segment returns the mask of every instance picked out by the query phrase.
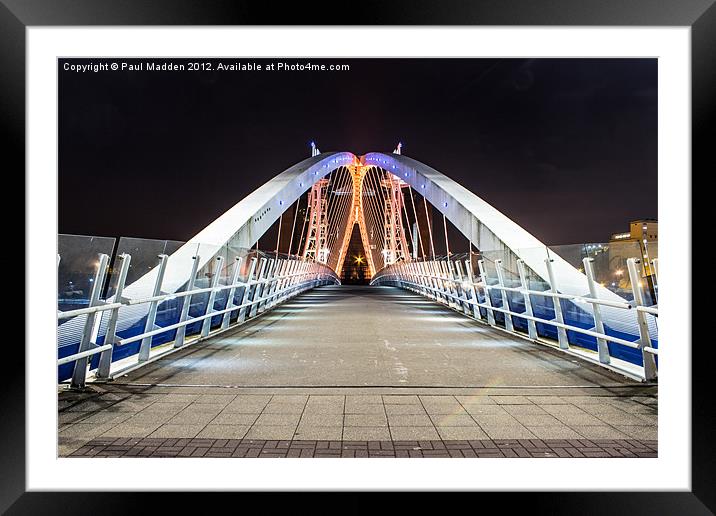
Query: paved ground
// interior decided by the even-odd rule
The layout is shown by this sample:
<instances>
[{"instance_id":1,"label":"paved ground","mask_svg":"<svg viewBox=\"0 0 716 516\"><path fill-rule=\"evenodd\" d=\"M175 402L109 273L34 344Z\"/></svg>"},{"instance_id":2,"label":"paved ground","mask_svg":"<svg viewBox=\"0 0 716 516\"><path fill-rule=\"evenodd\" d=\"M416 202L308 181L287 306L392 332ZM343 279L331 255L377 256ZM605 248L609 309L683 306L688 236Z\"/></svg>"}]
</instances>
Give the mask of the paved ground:
<instances>
[{"instance_id":1,"label":"paved ground","mask_svg":"<svg viewBox=\"0 0 716 516\"><path fill-rule=\"evenodd\" d=\"M417 296L389 288L331 287L309 292L252 323L151 364L107 385L95 384L85 393L61 392L59 396L59 455L103 456L132 455L149 456L565 456L654 456L657 442L657 387L638 384L604 369L477 324Z\"/></svg>"}]
</instances>

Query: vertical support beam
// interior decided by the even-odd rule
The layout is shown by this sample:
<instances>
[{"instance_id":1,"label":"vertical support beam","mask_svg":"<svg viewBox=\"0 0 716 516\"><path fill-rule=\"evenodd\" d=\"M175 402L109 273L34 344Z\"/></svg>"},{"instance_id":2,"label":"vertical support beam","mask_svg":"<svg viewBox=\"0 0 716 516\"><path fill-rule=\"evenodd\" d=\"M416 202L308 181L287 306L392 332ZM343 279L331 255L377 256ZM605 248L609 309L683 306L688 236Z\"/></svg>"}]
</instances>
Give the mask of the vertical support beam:
<instances>
[{"instance_id":1,"label":"vertical support beam","mask_svg":"<svg viewBox=\"0 0 716 516\"><path fill-rule=\"evenodd\" d=\"M494 312L491 308L492 304L490 293L488 285L488 279L485 266L483 259L478 260L478 265L483 286L485 296L486 304L488 305L487 312L487 316L488 322L491 326L495 326L496 322L495 321Z\"/></svg>"},{"instance_id":2,"label":"vertical support beam","mask_svg":"<svg viewBox=\"0 0 716 516\"><path fill-rule=\"evenodd\" d=\"M251 260L246 282L243 293L239 315L237 319L237 323L240 324L245 321L247 312L250 312L250 307L243 306L249 302L251 293L255 287L252 284L256 270L257 264L257 258L253 257Z\"/></svg>"},{"instance_id":3,"label":"vertical support beam","mask_svg":"<svg viewBox=\"0 0 716 516\"><path fill-rule=\"evenodd\" d=\"M231 308L235 306L234 300L237 284L238 284L242 261L242 257L236 257L230 285L232 286L228 294L225 309ZM223 316L221 325L221 329L223 330L228 328L230 323L230 319L232 312L226 312Z\"/></svg>"},{"instance_id":4,"label":"vertical support beam","mask_svg":"<svg viewBox=\"0 0 716 516\"><path fill-rule=\"evenodd\" d=\"M653 279L655 298L655 300L658 304L658 285L659 287L658 280L658 258L654 258L656 259L651 260L652 269L653 273Z\"/></svg>"},{"instance_id":5,"label":"vertical support beam","mask_svg":"<svg viewBox=\"0 0 716 516\"><path fill-rule=\"evenodd\" d=\"M113 345L112 349L104 351L100 354L99 365L96 373L96 377L102 379L109 378L111 365L111 360L116 338L116 329L119 315L120 307L112 309L110 316L104 343ZM121 264L114 298L114 303L119 303L122 299L122 295L131 261L131 255L124 253L117 256L117 260L121 260Z\"/></svg>"},{"instance_id":6,"label":"vertical support beam","mask_svg":"<svg viewBox=\"0 0 716 516\"><path fill-rule=\"evenodd\" d=\"M639 343L639 347L642 351L643 362L644 366L644 376L646 380L653 380L657 378L657 369L654 355L644 350L645 347L650 347L651 345L647 321L647 314L636 309L636 313L640 334ZM627 258L627 265L634 296L634 302L636 306L644 306L644 302L642 290L640 283L641 277L638 266L641 260L634 258Z\"/></svg>"},{"instance_id":7,"label":"vertical support beam","mask_svg":"<svg viewBox=\"0 0 716 516\"><path fill-rule=\"evenodd\" d=\"M103 253L99 253L99 259L97 269L95 273L88 303L88 307L93 307L97 306L101 303L100 296L106 278L109 256ZM101 313L98 320L98 312L92 312L87 315L81 340L78 349L78 353L90 350L94 345L92 338L95 332L96 321L101 320ZM89 357L84 357L76 360L71 381L71 388L76 389L80 389L84 388L86 379Z\"/></svg>"},{"instance_id":8,"label":"vertical support beam","mask_svg":"<svg viewBox=\"0 0 716 516\"><path fill-rule=\"evenodd\" d=\"M152 298L161 294L161 288L167 264L168 256L165 254L158 255L159 261L157 268L157 276L152 294ZM159 300L150 301L149 311L148 312L144 330L145 333L154 329ZM152 337L153 336L149 336L142 339L139 352L138 361L143 362L149 359Z\"/></svg>"},{"instance_id":9,"label":"vertical support beam","mask_svg":"<svg viewBox=\"0 0 716 516\"><path fill-rule=\"evenodd\" d=\"M207 315L215 311L214 307L216 295L216 290L221 274L221 267L222 257L217 255L216 260L216 266L214 274L211 281L209 296L205 310L203 315ZM212 317L209 317L203 320L201 332L201 337L205 337L208 336L211 326L211 321Z\"/></svg>"},{"instance_id":10,"label":"vertical support beam","mask_svg":"<svg viewBox=\"0 0 716 516\"><path fill-rule=\"evenodd\" d=\"M259 274L257 280L257 284L254 286L251 299L252 305L249 314L249 318L256 316L258 312L258 302L261 298L261 294L263 290L267 261L265 257L260 258Z\"/></svg>"},{"instance_id":11,"label":"vertical support beam","mask_svg":"<svg viewBox=\"0 0 716 516\"><path fill-rule=\"evenodd\" d=\"M558 293L558 288L554 274L552 264L552 259L546 257L545 261L548 273L548 277L550 286L550 291L554 293ZM556 321L561 324L564 324L564 319L560 300L556 297L552 297ZM559 347L562 349L569 349L569 345L566 330L561 327L557 327Z\"/></svg>"},{"instance_id":12,"label":"vertical support beam","mask_svg":"<svg viewBox=\"0 0 716 516\"><path fill-rule=\"evenodd\" d=\"M496 259L495 262L496 271L498 279L499 286L504 287L506 286L504 279L504 273L501 259ZM504 313L505 327L508 331L514 332L514 327L513 322L512 315L508 313ZM506 310L511 310L506 290L500 289L501 296L502 302L502 308Z\"/></svg>"},{"instance_id":13,"label":"vertical support beam","mask_svg":"<svg viewBox=\"0 0 716 516\"><path fill-rule=\"evenodd\" d=\"M188 280L186 290L188 292L193 291L194 287L200 259L198 255L191 258L193 261L189 279ZM190 310L192 295L184 296L184 300L182 304L182 308L178 322L182 323L186 321ZM186 325L181 325L177 330L174 342L174 348L178 348L184 345L186 332Z\"/></svg>"},{"instance_id":14,"label":"vertical support beam","mask_svg":"<svg viewBox=\"0 0 716 516\"><path fill-rule=\"evenodd\" d=\"M598 298L598 293L594 279L593 264L594 259L586 256L583 260L584 271L588 281L589 290L591 298L596 299ZM609 364L610 362L610 356L607 341L602 338L597 338L597 345L600 363ZM595 322L595 330L601 334L605 333L603 321L601 315L601 306L597 303L592 303L594 323Z\"/></svg>"},{"instance_id":15,"label":"vertical support beam","mask_svg":"<svg viewBox=\"0 0 716 516\"><path fill-rule=\"evenodd\" d=\"M522 288L526 314L530 317L534 317L534 314L530 296L528 292L529 288L524 262L521 260L517 260L518 269ZM535 340L538 338L536 327L536 321L529 319L527 320L528 330L528 335L530 339Z\"/></svg>"}]
</instances>

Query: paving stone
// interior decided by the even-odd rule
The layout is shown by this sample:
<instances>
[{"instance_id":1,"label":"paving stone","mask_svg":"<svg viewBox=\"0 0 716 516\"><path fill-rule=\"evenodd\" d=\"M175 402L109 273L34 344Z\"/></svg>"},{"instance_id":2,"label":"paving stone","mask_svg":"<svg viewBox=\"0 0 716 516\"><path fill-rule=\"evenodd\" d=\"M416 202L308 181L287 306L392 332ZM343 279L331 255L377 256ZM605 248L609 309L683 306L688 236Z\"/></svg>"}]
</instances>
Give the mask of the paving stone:
<instances>
[{"instance_id":1,"label":"paving stone","mask_svg":"<svg viewBox=\"0 0 716 516\"><path fill-rule=\"evenodd\" d=\"M254 413L230 412L224 411L219 414L213 419L211 420L211 424L224 425L247 425L249 426L255 423L259 416L259 413Z\"/></svg>"},{"instance_id":2,"label":"paving stone","mask_svg":"<svg viewBox=\"0 0 716 516\"><path fill-rule=\"evenodd\" d=\"M347 409L354 404L360 405L367 404L377 404L382 405L383 403L381 395L346 395L345 398L345 404Z\"/></svg>"},{"instance_id":3,"label":"paving stone","mask_svg":"<svg viewBox=\"0 0 716 516\"><path fill-rule=\"evenodd\" d=\"M274 403L273 400L263 410L262 414L295 414L299 415L302 414L305 406L305 404L301 403Z\"/></svg>"},{"instance_id":4,"label":"paving stone","mask_svg":"<svg viewBox=\"0 0 716 516\"><path fill-rule=\"evenodd\" d=\"M288 426L272 426L258 425L254 424L247 433L245 437L252 439L276 439L280 440L285 439L293 439L296 428L294 425Z\"/></svg>"},{"instance_id":5,"label":"paving stone","mask_svg":"<svg viewBox=\"0 0 716 516\"><path fill-rule=\"evenodd\" d=\"M192 438L197 436L204 426L205 425L188 425L168 424L164 424L152 433L149 437L168 438Z\"/></svg>"},{"instance_id":6,"label":"paving stone","mask_svg":"<svg viewBox=\"0 0 716 516\"><path fill-rule=\"evenodd\" d=\"M390 432L387 426L373 427L349 427L347 426L343 428L343 439L348 440L373 440L378 441L391 439Z\"/></svg>"},{"instance_id":7,"label":"paving stone","mask_svg":"<svg viewBox=\"0 0 716 516\"><path fill-rule=\"evenodd\" d=\"M547 413L543 408L537 405L517 404L519 405L503 405L506 412L514 416L521 415L546 415Z\"/></svg>"},{"instance_id":8,"label":"paving stone","mask_svg":"<svg viewBox=\"0 0 716 516\"><path fill-rule=\"evenodd\" d=\"M381 404L347 404L345 408L345 414L358 414L381 415L385 415L385 407Z\"/></svg>"},{"instance_id":9,"label":"paving stone","mask_svg":"<svg viewBox=\"0 0 716 516\"><path fill-rule=\"evenodd\" d=\"M384 405L421 405L420 401L417 395L383 395L382 397Z\"/></svg>"},{"instance_id":10,"label":"paving stone","mask_svg":"<svg viewBox=\"0 0 716 516\"><path fill-rule=\"evenodd\" d=\"M566 426L559 420L548 414L517 414L513 416L523 425L528 427L545 426L557 427L560 426Z\"/></svg>"},{"instance_id":11,"label":"paving stone","mask_svg":"<svg viewBox=\"0 0 716 516\"><path fill-rule=\"evenodd\" d=\"M110 437L143 437L148 436L156 430L161 424L155 424L142 426L132 425L122 423L111 428L102 434L103 436Z\"/></svg>"},{"instance_id":12,"label":"paving stone","mask_svg":"<svg viewBox=\"0 0 716 516\"><path fill-rule=\"evenodd\" d=\"M497 396L493 395L489 396L498 404L503 405L532 405L532 403L527 397L518 395L512 396L505 396L499 395Z\"/></svg>"},{"instance_id":13,"label":"paving stone","mask_svg":"<svg viewBox=\"0 0 716 516\"><path fill-rule=\"evenodd\" d=\"M340 414L309 414L305 413L301 417L299 424L302 426L342 426L344 417L342 413Z\"/></svg>"},{"instance_id":14,"label":"paving stone","mask_svg":"<svg viewBox=\"0 0 716 516\"><path fill-rule=\"evenodd\" d=\"M482 428L491 439L512 438L538 438L525 427L520 425L510 426L505 426L501 425L497 426L493 426L480 424Z\"/></svg>"},{"instance_id":15,"label":"paving stone","mask_svg":"<svg viewBox=\"0 0 716 516\"><path fill-rule=\"evenodd\" d=\"M572 404L559 396L551 396L548 395L544 396L526 396L532 402L539 405L556 405L560 404L569 405Z\"/></svg>"},{"instance_id":16,"label":"paving stone","mask_svg":"<svg viewBox=\"0 0 716 516\"><path fill-rule=\"evenodd\" d=\"M255 422L255 425L262 426L291 426L295 427L299 422L300 418L300 414L284 414L262 413Z\"/></svg>"},{"instance_id":17,"label":"paving stone","mask_svg":"<svg viewBox=\"0 0 716 516\"><path fill-rule=\"evenodd\" d=\"M466 413L462 414L451 414L431 415L430 418L435 426L443 426L464 427L477 426L477 424L473 418Z\"/></svg>"},{"instance_id":18,"label":"paving stone","mask_svg":"<svg viewBox=\"0 0 716 516\"><path fill-rule=\"evenodd\" d=\"M462 439L485 439L488 437L486 433L476 425L472 426L436 426L437 430L441 438L445 440Z\"/></svg>"},{"instance_id":19,"label":"paving stone","mask_svg":"<svg viewBox=\"0 0 716 516\"><path fill-rule=\"evenodd\" d=\"M455 397L466 409L470 406L481 405L493 405L497 402L488 395L456 395Z\"/></svg>"},{"instance_id":20,"label":"paving stone","mask_svg":"<svg viewBox=\"0 0 716 516\"><path fill-rule=\"evenodd\" d=\"M250 427L247 425L236 425L214 424L209 424L202 429L196 437L205 438L239 439L242 439L247 433Z\"/></svg>"},{"instance_id":21,"label":"paving stone","mask_svg":"<svg viewBox=\"0 0 716 516\"><path fill-rule=\"evenodd\" d=\"M573 438L577 439L581 437L579 433L569 427L562 425L556 426L527 426L528 430L537 437L543 439L569 439Z\"/></svg>"},{"instance_id":22,"label":"paving stone","mask_svg":"<svg viewBox=\"0 0 716 516\"><path fill-rule=\"evenodd\" d=\"M342 426L307 426L299 425L295 433L295 438L306 439L317 439L324 440L341 439L343 430Z\"/></svg>"},{"instance_id":23,"label":"paving stone","mask_svg":"<svg viewBox=\"0 0 716 516\"><path fill-rule=\"evenodd\" d=\"M613 414L609 413L596 415L596 417L605 423L610 425L633 426L650 426L642 418L637 415L623 412L618 414Z\"/></svg>"},{"instance_id":24,"label":"paving stone","mask_svg":"<svg viewBox=\"0 0 716 516\"><path fill-rule=\"evenodd\" d=\"M271 399L271 395L238 395L228 404L224 407L224 412L251 413L260 413L264 409Z\"/></svg>"},{"instance_id":25,"label":"paving stone","mask_svg":"<svg viewBox=\"0 0 716 516\"><path fill-rule=\"evenodd\" d=\"M575 413L559 414L554 414L554 417L563 423L569 426L583 426L587 425L594 426L603 426L605 422L595 416L582 412L581 414Z\"/></svg>"},{"instance_id":26,"label":"paving stone","mask_svg":"<svg viewBox=\"0 0 716 516\"><path fill-rule=\"evenodd\" d=\"M433 426L426 427L422 427L408 426L410 427L391 426L390 431L391 435L394 440L431 440L440 438L437 431Z\"/></svg>"},{"instance_id":27,"label":"paving stone","mask_svg":"<svg viewBox=\"0 0 716 516\"><path fill-rule=\"evenodd\" d=\"M466 406L466 411L471 415L509 415L504 406L494 404L492 405L470 405Z\"/></svg>"},{"instance_id":28,"label":"paving stone","mask_svg":"<svg viewBox=\"0 0 716 516\"><path fill-rule=\"evenodd\" d=\"M275 404L300 404L305 406L308 400L309 396L307 395L287 395L274 395L268 405Z\"/></svg>"},{"instance_id":29,"label":"paving stone","mask_svg":"<svg viewBox=\"0 0 716 516\"><path fill-rule=\"evenodd\" d=\"M434 426L431 420L427 415L416 414L404 415L394 415L388 414L388 421L390 426L394 426L407 427L407 426L420 427L425 426L430 427Z\"/></svg>"},{"instance_id":30,"label":"paving stone","mask_svg":"<svg viewBox=\"0 0 716 516\"><path fill-rule=\"evenodd\" d=\"M583 437L590 439L623 439L629 436L613 427L606 425L586 426L574 425L571 427Z\"/></svg>"},{"instance_id":31,"label":"paving stone","mask_svg":"<svg viewBox=\"0 0 716 516\"><path fill-rule=\"evenodd\" d=\"M480 426L490 425L488 426L521 426L517 419L512 416L508 414L498 415L479 415L473 414L472 417Z\"/></svg>"},{"instance_id":32,"label":"paving stone","mask_svg":"<svg viewBox=\"0 0 716 516\"><path fill-rule=\"evenodd\" d=\"M616 425L613 425L616 429L625 434L631 437L639 439L658 439L658 434L657 427L649 426Z\"/></svg>"},{"instance_id":33,"label":"paving stone","mask_svg":"<svg viewBox=\"0 0 716 516\"><path fill-rule=\"evenodd\" d=\"M236 394L202 394L197 397L193 402L199 404L210 404L226 406L230 403L236 398Z\"/></svg>"},{"instance_id":34,"label":"paving stone","mask_svg":"<svg viewBox=\"0 0 716 516\"><path fill-rule=\"evenodd\" d=\"M390 417L396 415L423 415L427 416L425 409L419 404L404 404L402 405L385 405L385 413Z\"/></svg>"},{"instance_id":35,"label":"paving stone","mask_svg":"<svg viewBox=\"0 0 716 516\"><path fill-rule=\"evenodd\" d=\"M346 414L344 420L345 427L372 427L387 426L388 424L385 414Z\"/></svg>"}]
</instances>

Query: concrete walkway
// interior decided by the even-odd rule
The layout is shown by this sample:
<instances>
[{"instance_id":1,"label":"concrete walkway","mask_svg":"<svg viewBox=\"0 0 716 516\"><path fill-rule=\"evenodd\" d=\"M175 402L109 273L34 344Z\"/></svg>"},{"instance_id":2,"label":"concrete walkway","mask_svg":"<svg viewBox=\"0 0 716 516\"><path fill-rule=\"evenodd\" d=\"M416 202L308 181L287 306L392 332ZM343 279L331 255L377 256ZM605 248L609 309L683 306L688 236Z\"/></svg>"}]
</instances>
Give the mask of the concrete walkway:
<instances>
[{"instance_id":1,"label":"concrete walkway","mask_svg":"<svg viewBox=\"0 0 716 516\"><path fill-rule=\"evenodd\" d=\"M290 456L294 446L313 449L310 456L324 456L317 450L333 450L333 456L377 456L393 450L393 456L480 456L479 450L513 446L522 447L526 456L654 456L657 442L657 387L641 385L600 367L486 327L413 294L389 287L343 287L326 287L309 292L246 325L166 357L109 384L95 384L85 393L59 393L59 453L79 455L212 456L211 450L219 446L218 456L261 456L266 446L268 456ZM433 450L426 454L395 454L396 446L404 451ZM447 444L462 452L449 454ZM516 451L499 456L520 456ZM324 449L321 443L335 443Z\"/></svg>"}]
</instances>

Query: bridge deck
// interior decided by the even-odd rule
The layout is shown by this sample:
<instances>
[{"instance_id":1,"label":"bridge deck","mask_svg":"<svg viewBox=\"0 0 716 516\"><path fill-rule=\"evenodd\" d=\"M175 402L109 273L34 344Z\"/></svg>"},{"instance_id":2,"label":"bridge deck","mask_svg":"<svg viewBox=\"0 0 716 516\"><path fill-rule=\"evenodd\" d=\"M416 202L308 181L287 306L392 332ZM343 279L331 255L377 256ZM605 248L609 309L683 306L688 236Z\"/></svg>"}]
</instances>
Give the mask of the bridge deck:
<instances>
[{"instance_id":1,"label":"bridge deck","mask_svg":"<svg viewBox=\"0 0 716 516\"><path fill-rule=\"evenodd\" d=\"M631 383L622 376L572 357L486 327L417 295L394 287L336 286L320 288L304 294L249 324L142 368L121 381L152 384L246 386L434 386L466 387L481 386L599 386Z\"/></svg>"},{"instance_id":2,"label":"bridge deck","mask_svg":"<svg viewBox=\"0 0 716 516\"><path fill-rule=\"evenodd\" d=\"M94 385L88 393L60 393L60 454L89 454L118 439L123 441L106 454L140 453L168 442L175 455L208 452L213 442L231 438L243 454L264 453L237 445L246 440L266 443L297 440L381 442L423 441L422 449L469 438L480 446L502 439L539 439L541 457L568 453L561 447L567 438L575 446L589 446L594 456L653 456L656 448L656 387L642 385L569 355L493 330L414 294L390 287L327 286L303 294L252 322L172 354L105 385Z\"/></svg>"}]
</instances>

